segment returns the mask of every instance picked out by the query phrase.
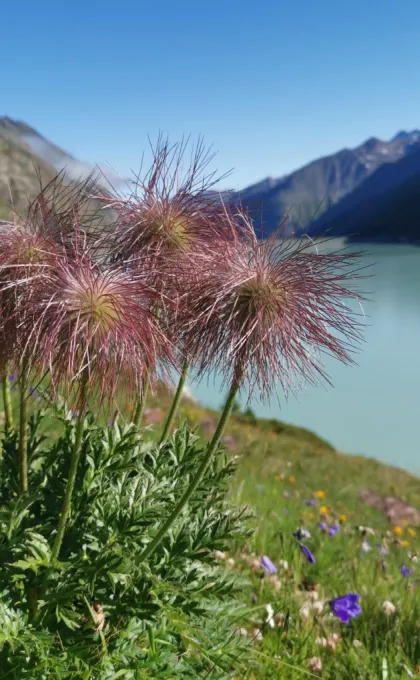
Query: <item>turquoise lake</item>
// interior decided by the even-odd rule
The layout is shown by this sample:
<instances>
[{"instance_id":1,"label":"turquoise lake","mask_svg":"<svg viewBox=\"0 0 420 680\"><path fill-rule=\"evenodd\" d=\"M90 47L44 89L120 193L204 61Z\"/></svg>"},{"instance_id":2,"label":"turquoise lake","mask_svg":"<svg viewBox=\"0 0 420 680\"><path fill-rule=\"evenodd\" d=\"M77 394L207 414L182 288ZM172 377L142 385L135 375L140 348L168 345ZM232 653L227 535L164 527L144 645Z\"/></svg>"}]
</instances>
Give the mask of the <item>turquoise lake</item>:
<instances>
[{"instance_id":1,"label":"turquoise lake","mask_svg":"<svg viewBox=\"0 0 420 680\"><path fill-rule=\"evenodd\" d=\"M356 248L365 250L364 263L372 263L371 278L360 282L359 287L367 291L372 302L364 303L366 318L365 342L356 358L357 366L345 366L327 358L325 364L334 386L308 388L286 402L280 393L280 405L274 396L269 406L253 401L251 405L256 415L275 418L311 429L332 443L339 451L361 454L420 473L420 248L408 246L370 245ZM195 398L204 405L219 408L226 395L220 391L221 378L212 374L209 379L189 386Z\"/></svg>"}]
</instances>

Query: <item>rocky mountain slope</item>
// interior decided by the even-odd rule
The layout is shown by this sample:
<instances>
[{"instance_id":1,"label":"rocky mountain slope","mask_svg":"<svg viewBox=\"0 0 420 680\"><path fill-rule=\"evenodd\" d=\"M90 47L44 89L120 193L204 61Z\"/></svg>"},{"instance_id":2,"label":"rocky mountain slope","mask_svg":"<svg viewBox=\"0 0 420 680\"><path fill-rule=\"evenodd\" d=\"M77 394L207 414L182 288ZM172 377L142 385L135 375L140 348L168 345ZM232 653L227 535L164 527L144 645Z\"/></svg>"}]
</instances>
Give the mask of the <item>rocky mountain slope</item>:
<instances>
[{"instance_id":1,"label":"rocky mountain slope","mask_svg":"<svg viewBox=\"0 0 420 680\"><path fill-rule=\"evenodd\" d=\"M417 170L406 177L402 172L404 179L389 185L387 189L373 193L364 198L362 191L360 202L356 201L359 191L354 191L354 200L348 205L347 209L335 214L331 211L331 215L327 212L321 221L313 223L310 233L314 237L323 235L344 236L354 242L411 243L420 244L420 150L411 160L409 167ZM380 179L385 182L388 178L383 167L376 172L385 175ZM376 179L373 175L370 180L374 181L376 187ZM407 163L401 161L405 171Z\"/></svg>"},{"instance_id":2,"label":"rocky mountain slope","mask_svg":"<svg viewBox=\"0 0 420 680\"><path fill-rule=\"evenodd\" d=\"M0 220L10 217L12 205L19 212L24 211L27 205L28 200L37 194L41 184L45 185L56 176L57 172L64 170L66 183L86 178L96 166L80 162L72 156L48 140L24 122L13 120L4 116L0 121ZM99 185L106 186L107 179L98 175ZM115 178L110 171L108 177L112 182ZM105 169L104 176L107 174Z\"/></svg>"},{"instance_id":3,"label":"rocky mountain slope","mask_svg":"<svg viewBox=\"0 0 420 680\"><path fill-rule=\"evenodd\" d=\"M14 205L18 211L24 208L27 198L35 195L39 189L39 177L46 182L50 181L56 173L54 167L32 151L31 147L12 129L0 118L0 218L6 218L10 213L10 206Z\"/></svg>"},{"instance_id":4,"label":"rocky mountain slope","mask_svg":"<svg viewBox=\"0 0 420 680\"><path fill-rule=\"evenodd\" d=\"M337 217L343 204L343 210L348 210L353 203L353 195L356 203L361 199L355 195L358 187L366 200L372 191L375 195L404 179L405 170L410 176L414 165L414 160L408 162L407 166L397 163L415 154L420 150L420 131L399 132L390 142L375 138L371 138L355 149L343 149L334 154L316 160L288 175L277 179L268 178L237 193L231 193L231 200L235 202L240 201L249 211L258 224L262 224L265 233L270 233L278 226L287 212L290 216L290 224L294 231L311 231L311 225L323 215L328 215L334 208ZM383 175L376 171L387 166L396 168ZM375 181L367 185L367 180L375 174ZM403 174L401 179L398 174L401 170Z\"/></svg>"}]
</instances>

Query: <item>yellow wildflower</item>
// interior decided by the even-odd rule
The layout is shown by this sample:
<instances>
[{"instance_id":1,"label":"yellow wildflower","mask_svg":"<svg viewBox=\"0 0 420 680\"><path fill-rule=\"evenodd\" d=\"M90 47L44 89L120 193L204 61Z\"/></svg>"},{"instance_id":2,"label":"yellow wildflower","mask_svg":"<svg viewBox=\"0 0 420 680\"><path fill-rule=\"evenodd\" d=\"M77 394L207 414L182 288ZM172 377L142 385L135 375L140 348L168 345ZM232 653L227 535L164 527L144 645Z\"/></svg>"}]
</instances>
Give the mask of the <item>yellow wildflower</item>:
<instances>
[{"instance_id":1,"label":"yellow wildflower","mask_svg":"<svg viewBox=\"0 0 420 680\"><path fill-rule=\"evenodd\" d=\"M281 480L281 475L277 474L278 475L275 475L274 479L276 482L280 482Z\"/></svg>"},{"instance_id":2,"label":"yellow wildflower","mask_svg":"<svg viewBox=\"0 0 420 680\"><path fill-rule=\"evenodd\" d=\"M410 528L407 529L409 530L407 530L409 534L412 538L415 538L416 536L416 531L414 529Z\"/></svg>"},{"instance_id":3,"label":"yellow wildflower","mask_svg":"<svg viewBox=\"0 0 420 680\"><path fill-rule=\"evenodd\" d=\"M320 506L319 510L321 514L328 514L328 507L324 505L322 506Z\"/></svg>"},{"instance_id":4,"label":"yellow wildflower","mask_svg":"<svg viewBox=\"0 0 420 680\"><path fill-rule=\"evenodd\" d=\"M400 526L395 526L393 529L393 531L394 535L399 536L403 535L404 531L404 529Z\"/></svg>"},{"instance_id":5,"label":"yellow wildflower","mask_svg":"<svg viewBox=\"0 0 420 680\"><path fill-rule=\"evenodd\" d=\"M346 522L348 520L348 516L344 513L340 515L339 518L341 522Z\"/></svg>"},{"instance_id":6,"label":"yellow wildflower","mask_svg":"<svg viewBox=\"0 0 420 680\"><path fill-rule=\"evenodd\" d=\"M319 499L321 499L325 498L326 494L326 492L322 490L317 490L316 492L315 490L314 496Z\"/></svg>"},{"instance_id":7,"label":"yellow wildflower","mask_svg":"<svg viewBox=\"0 0 420 680\"><path fill-rule=\"evenodd\" d=\"M296 481L295 477L292 474L289 478L289 482L292 484L294 484Z\"/></svg>"},{"instance_id":8,"label":"yellow wildflower","mask_svg":"<svg viewBox=\"0 0 420 680\"><path fill-rule=\"evenodd\" d=\"M315 519L315 514L313 513L309 513L308 518L310 519L308 520L314 521Z\"/></svg>"},{"instance_id":9,"label":"yellow wildflower","mask_svg":"<svg viewBox=\"0 0 420 680\"><path fill-rule=\"evenodd\" d=\"M407 540L402 540L400 544L402 548L408 548L410 546L410 542Z\"/></svg>"}]
</instances>

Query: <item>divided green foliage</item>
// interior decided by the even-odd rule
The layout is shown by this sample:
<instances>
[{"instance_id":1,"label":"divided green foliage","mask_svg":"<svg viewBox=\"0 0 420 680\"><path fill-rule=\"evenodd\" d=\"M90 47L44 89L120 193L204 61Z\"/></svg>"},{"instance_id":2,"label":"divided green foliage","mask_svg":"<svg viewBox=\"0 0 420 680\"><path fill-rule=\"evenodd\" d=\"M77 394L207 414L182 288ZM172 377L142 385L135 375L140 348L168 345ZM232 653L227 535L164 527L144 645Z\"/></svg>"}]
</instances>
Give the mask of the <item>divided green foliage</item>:
<instances>
[{"instance_id":1,"label":"divided green foliage","mask_svg":"<svg viewBox=\"0 0 420 680\"><path fill-rule=\"evenodd\" d=\"M235 598L244 583L214 561L214 552L242 542L247 535L243 521L243 510L229 506L224 498L236 464L219 452L184 512L149 561L140 562L139 556L184 491L204 454L195 435L184 424L162 448L144 440L133 425L99 427L90 414L85 421L82 458L76 482L71 512L58 564L51 564L51 551L63 498L76 426L63 407L58 413L62 434L53 442L41 434L44 420L52 415L48 410L32 415L29 440L29 493L19 497L15 434L5 438L0 470L0 678L94 678L99 680L117 678L227 678L250 662L250 647L236 632L245 607Z\"/></svg>"}]
</instances>

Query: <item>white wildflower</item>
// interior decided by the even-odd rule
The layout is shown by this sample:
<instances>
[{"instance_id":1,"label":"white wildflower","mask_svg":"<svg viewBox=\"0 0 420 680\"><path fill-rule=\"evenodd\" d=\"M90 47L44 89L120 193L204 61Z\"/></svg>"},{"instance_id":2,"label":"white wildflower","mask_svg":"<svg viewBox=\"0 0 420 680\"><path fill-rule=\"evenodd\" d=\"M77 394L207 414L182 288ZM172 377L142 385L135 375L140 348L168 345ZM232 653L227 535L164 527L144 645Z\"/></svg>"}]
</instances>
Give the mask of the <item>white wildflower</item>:
<instances>
[{"instance_id":1,"label":"white wildflower","mask_svg":"<svg viewBox=\"0 0 420 680\"><path fill-rule=\"evenodd\" d=\"M317 614L321 614L324 608L324 604L323 602L318 600L318 601L313 602L312 607L313 611Z\"/></svg>"},{"instance_id":2,"label":"white wildflower","mask_svg":"<svg viewBox=\"0 0 420 680\"><path fill-rule=\"evenodd\" d=\"M325 648L328 646L328 642L327 638L323 637L319 637L315 639L315 644L321 647Z\"/></svg>"},{"instance_id":3,"label":"white wildflower","mask_svg":"<svg viewBox=\"0 0 420 680\"><path fill-rule=\"evenodd\" d=\"M255 559L255 558L250 560L249 565L252 571L253 570L257 570L261 568L261 563L259 559Z\"/></svg>"},{"instance_id":4,"label":"white wildflower","mask_svg":"<svg viewBox=\"0 0 420 680\"><path fill-rule=\"evenodd\" d=\"M299 612L300 618L304 621L308 621L310 617L311 613L310 608L310 603L306 603L300 608Z\"/></svg>"},{"instance_id":5,"label":"white wildflower","mask_svg":"<svg viewBox=\"0 0 420 680\"><path fill-rule=\"evenodd\" d=\"M278 577L274 575L270 577L269 580L274 590L274 591L278 591L281 587L281 581L277 578Z\"/></svg>"},{"instance_id":6,"label":"white wildflower","mask_svg":"<svg viewBox=\"0 0 420 680\"><path fill-rule=\"evenodd\" d=\"M392 602L388 601L384 601L382 607L383 610L386 615L389 616L393 615L396 611L396 607L395 606Z\"/></svg>"},{"instance_id":7,"label":"white wildflower","mask_svg":"<svg viewBox=\"0 0 420 680\"><path fill-rule=\"evenodd\" d=\"M251 636L254 640L259 642L263 640L263 638L262 631L258 628L253 628L251 631Z\"/></svg>"},{"instance_id":8,"label":"white wildflower","mask_svg":"<svg viewBox=\"0 0 420 680\"><path fill-rule=\"evenodd\" d=\"M272 628L276 627L275 626L274 617L274 610L271 604L267 604L265 608L267 613L266 623Z\"/></svg>"},{"instance_id":9,"label":"white wildflower","mask_svg":"<svg viewBox=\"0 0 420 680\"><path fill-rule=\"evenodd\" d=\"M311 657L308 662L308 664L309 668L313 671L322 671L322 662L320 658L318 657Z\"/></svg>"},{"instance_id":10,"label":"white wildflower","mask_svg":"<svg viewBox=\"0 0 420 680\"><path fill-rule=\"evenodd\" d=\"M319 596L319 595L318 591L314 590L307 592L308 599L314 602L318 600Z\"/></svg>"},{"instance_id":11,"label":"white wildflower","mask_svg":"<svg viewBox=\"0 0 420 680\"><path fill-rule=\"evenodd\" d=\"M359 526L358 528L359 532L365 535L369 535L373 536L375 535L375 531L371 527Z\"/></svg>"},{"instance_id":12,"label":"white wildflower","mask_svg":"<svg viewBox=\"0 0 420 680\"><path fill-rule=\"evenodd\" d=\"M284 614L282 613L277 613L276 615L275 613L274 619L278 627L283 627L286 618Z\"/></svg>"},{"instance_id":13,"label":"white wildflower","mask_svg":"<svg viewBox=\"0 0 420 680\"><path fill-rule=\"evenodd\" d=\"M217 549L214 553L215 560L222 561L226 559L226 553L222 551L218 550Z\"/></svg>"},{"instance_id":14,"label":"white wildflower","mask_svg":"<svg viewBox=\"0 0 420 680\"><path fill-rule=\"evenodd\" d=\"M336 633L332 633L334 634L329 635L327 640L328 644L328 647L333 651L337 650L336 649L337 643L339 642L340 638Z\"/></svg>"}]
</instances>

